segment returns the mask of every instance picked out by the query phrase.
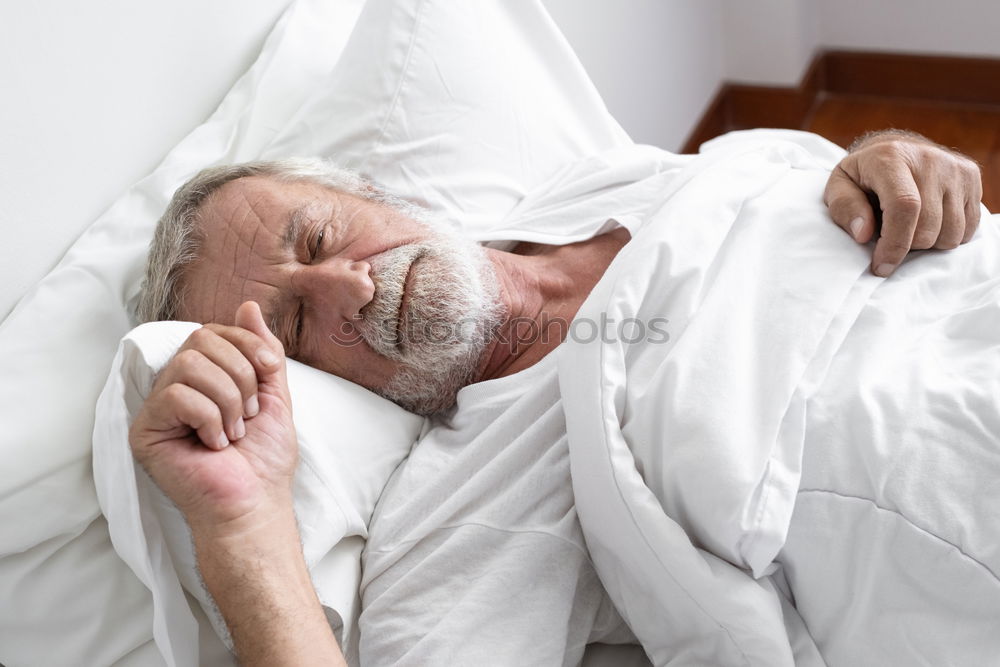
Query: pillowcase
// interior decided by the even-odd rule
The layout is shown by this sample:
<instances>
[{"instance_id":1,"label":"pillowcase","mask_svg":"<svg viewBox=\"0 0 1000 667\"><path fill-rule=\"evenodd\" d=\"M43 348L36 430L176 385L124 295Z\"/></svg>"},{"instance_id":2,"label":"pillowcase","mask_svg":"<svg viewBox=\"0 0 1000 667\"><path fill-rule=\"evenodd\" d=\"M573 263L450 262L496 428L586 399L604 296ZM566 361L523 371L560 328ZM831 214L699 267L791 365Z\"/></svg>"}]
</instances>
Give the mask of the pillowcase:
<instances>
[{"instance_id":1,"label":"pillowcase","mask_svg":"<svg viewBox=\"0 0 1000 667\"><path fill-rule=\"evenodd\" d=\"M492 232L527 192L571 161L632 142L610 114L565 38L538 0L456 2L445 0L369 0L335 70L263 154L270 158L302 154L323 155L374 179L393 193L425 205L452 222L467 237L478 241L497 240Z\"/></svg>"},{"instance_id":2,"label":"pillowcase","mask_svg":"<svg viewBox=\"0 0 1000 667\"><path fill-rule=\"evenodd\" d=\"M363 172L398 194L425 203L451 220L470 238L488 240L521 196L568 161L630 141L610 116L572 51L538 0L481 0L459 3L436 0L369 0L342 54L341 49L358 13L358 0L297 0L276 27L257 62L225 98L215 114L180 143L151 175L132 188L77 241L57 268L24 298L0 329L0 422L6 427L0 451L6 464L0 470L0 600L0 663L32 662L43 652L54 662L108 664L127 656L154 659L164 637L163 611L150 603L150 593L115 555L98 504L89 465L94 408L120 338L134 326L128 307L136 298L151 230L174 190L202 167L250 159L322 154ZM92 622L95 607L103 610L100 625ZM158 646L147 643L152 624Z\"/></svg>"},{"instance_id":3,"label":"pillowcase","mask_svg":"<svg viewBox=\"0 0 1000 667\"><path fill-rule=\"evenodd\" d=\"M152 230L174 190L203 166L256 158L335 66L360 11L362 0L299 0L290 5L268 37L256 62L226 95L216 112L176 146L152 174L132 187L78 239L57 266L26 294L0 326L0 460L0 663L9 665L45 662L52 664L155 664L163 661L151 634L155 615L150 593L115 552L96 496L90 459L95 406L120 339L134 326L125 304L136 295ZM203 656L224 647L217 641L203 644Z\"/></svg>"},{"instance_id":4,"label":"pillowcase","mask_svg":"<svg viewBox=\"0 0 1000 667\"><path fill-rule=\"evenodd\" d=\"M347 536L367 537L367 525L380 492L419 434L424 420L355 384L288 359L287 375L294 408L300 458L294 481L295 510L306 561L311 570L323 561L324 576L316 578L317 593L346 652L357 642L355 627L360 570L358 540L342 542ZM128 439L128 429L152 388L156 375L199 324L183 322L156 322L139 326L122 339L107 383L97 403L93 445L95 487L116 551L152 592L155 610L159 611L157 642L162 652L180 665L197 663L197 628L180 587L197 599L220 637L229 645L227 629L199 581L189 529L179 510L166 498L132 457Z\"/></svg>"}]
</instances>

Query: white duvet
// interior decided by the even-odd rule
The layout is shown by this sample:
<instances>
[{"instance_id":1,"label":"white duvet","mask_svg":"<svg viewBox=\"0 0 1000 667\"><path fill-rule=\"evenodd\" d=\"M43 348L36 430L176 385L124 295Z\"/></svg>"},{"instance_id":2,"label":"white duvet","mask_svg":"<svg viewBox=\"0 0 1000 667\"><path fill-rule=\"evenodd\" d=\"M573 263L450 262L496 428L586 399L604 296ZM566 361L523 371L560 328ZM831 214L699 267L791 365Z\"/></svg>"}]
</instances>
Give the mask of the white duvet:
<instances>
[{"instance_id":1,"label":"white duvet","mask_svg":"<svg viewBox=\"0 0 1000 667\"><path fill-rule=\"evenodd\" d=\"M1000 584L1000 409L1000 218L986 215L975 239L955 251L914 253L889 280L869 273L871 247L860 247L831 222L821 200L823 186L840 150L814 137L750 132L711 143L646 205L644 225L615 261L577 316L606 326L604 340L571 339L560 348L559 371L569 434L574 493L588 547L609 594L655 664L767 665L816 664L988 664L1000 654ZM651 324L656 318L669 336L653 335Z\"/></svg>"}]
</instances>

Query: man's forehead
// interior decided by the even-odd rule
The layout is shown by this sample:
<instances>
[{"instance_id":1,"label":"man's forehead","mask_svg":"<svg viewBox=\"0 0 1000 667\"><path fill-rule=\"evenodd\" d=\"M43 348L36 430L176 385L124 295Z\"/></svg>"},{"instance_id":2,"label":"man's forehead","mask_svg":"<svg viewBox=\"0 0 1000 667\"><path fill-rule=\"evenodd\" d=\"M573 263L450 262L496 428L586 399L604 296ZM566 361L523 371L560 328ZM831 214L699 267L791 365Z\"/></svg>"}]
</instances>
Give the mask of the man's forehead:
<instances>
[{"instance_id":1,"label":"man's forehead","mask_svg":"<svg viewBox=\"0 0 1000 667\"><path fill-rule=\"evenodd\" d=\"M204 204L203 214L214 225L220 223L231 225L235 223L241 224L252 218L261 223L274 225L287 222L287 215L292 211L330 195L324 189L304 183L284 183L261 177L246 177L227 183L209 197Z\"/></svg>"},{"instance_id":2,"label":"man's forehead","mask_svg":"<svg viewBox=\"0 0 1000 667\"><path fill-rule=\"evenodd\" d=\"M283 204L282 190L291 184L273 183L269 179L245 178L225 184L204 202L198 215L203 241L200 257L191 266L186 280L183 313L186 319L230 325L236 305L248 296L260 301L261 295L244 293L255 282L251 278L261 258L275 260L273 253L278 250L273 238L282 234L284 225L280 221Z\"/></svg>"}]
</instances>

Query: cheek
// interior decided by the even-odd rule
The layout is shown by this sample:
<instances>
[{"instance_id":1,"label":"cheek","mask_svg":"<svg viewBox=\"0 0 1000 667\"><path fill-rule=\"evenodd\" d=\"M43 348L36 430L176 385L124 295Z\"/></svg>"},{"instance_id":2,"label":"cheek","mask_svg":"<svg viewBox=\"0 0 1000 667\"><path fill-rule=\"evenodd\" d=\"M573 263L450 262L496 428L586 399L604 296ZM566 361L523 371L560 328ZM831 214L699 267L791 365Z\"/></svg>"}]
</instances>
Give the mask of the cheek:
<instances>
[{"instance_id":1,"label":"cheek","mask_svg":"<svg viewBox=\"0 0 1000 667\"><path fill-rule=\"evenodd\" d=\"M374 352L364 341L358 337L337 342L329 338L324 338L309 359L300 359L303 363L320 369L370 389L384 386L396 371L393 362Z\"/></svg>"}]
</instances>

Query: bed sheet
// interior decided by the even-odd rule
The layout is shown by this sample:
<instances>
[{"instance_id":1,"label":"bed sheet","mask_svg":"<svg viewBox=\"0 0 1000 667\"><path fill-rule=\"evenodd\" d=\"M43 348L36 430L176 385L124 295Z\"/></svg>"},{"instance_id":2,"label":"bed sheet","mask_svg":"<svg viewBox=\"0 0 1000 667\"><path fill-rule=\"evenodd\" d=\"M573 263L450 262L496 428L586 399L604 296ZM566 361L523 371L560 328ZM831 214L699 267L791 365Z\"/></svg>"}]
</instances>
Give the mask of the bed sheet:
<instances>
[{"instance_id":1,"label":"bed sheet","mask_svg":"<svg viewBox=\"0 0 1000 667\"><path fill-rule=\"evenodd\" d=\"M135 185L82 235L55 269L25 296L0 327L0 423L5 424L0 453L8 463L0 471L0 663L31 664L42 654L48 664L162 664L150 639L153 620L149 593L115 554L95 496L90 453L94 405L120 338L133 324L128 308L135 298L151 229L174 189L202 166L266 156L325 153L361 170L403 196L428 203L472 238L488 237L490 224L504 215L532 185L568 160L630 141L609 114L570 48L537 0L519 3L370 0L362 10L360 0L298 0L282 17L253 67L233 88L210 119L184 139L152 174ZM216 646L202 645L205 663L225 659ZM355 15L366 27L352 35ZM368 100L360 110L344 102ZM337 67L343 51L350 64Z\"/></svg>"},{"instance_id":2,"label":"bed sheet","mask_svg":"<svg viewBox=\"0 0 1000 667\"><path fill-rule=\"evenodd\" d=\"M888 280L870 273L870 248L858 245L829 219L821 194L840 149L813 151L802 134L749 133L724 137L706 148L652 204L649 220L614 261L577 316L643 324L663 317L668 337L622 335L597 342L570 340L559 349L560 386L564 396L576 506L594 563L616 605L656 664L775 665L833 665L990 664L1000 650L994 622L1000 612L1000 546L995 507L1000 501L1000 410L1000 337L1000 217L986 213L974 239L952 251L912 252Z\"/></svg>"},{"instance_id":3,"label":"bed sheet","mask_svg":"<svg viewBox=\"0 0 1000 667\"><path fill-rule=\"evenodd\" d=\"M276 25L252 68L237 82L212 117L182 141L151 175L133 187L84 233L47 277L29 291L0 327L0 422L4 426L0 449L5 463L0 472L0 661L5 665L163 664L152 640L152 608L148 591L115 552L97 502L91 467L91 437L95 403L119 338L133 326L126 306L136 293L150 233L173 189L200 167L215 162L254 158L306 99L315 83L332 69L348 36L361 2L338 0L327 2L302 1L291 6ZM228 655L218 642L201 645L206 664L224 664ZM215 637L209 625L200 637Z\"/></svg>"}]
</instances>

